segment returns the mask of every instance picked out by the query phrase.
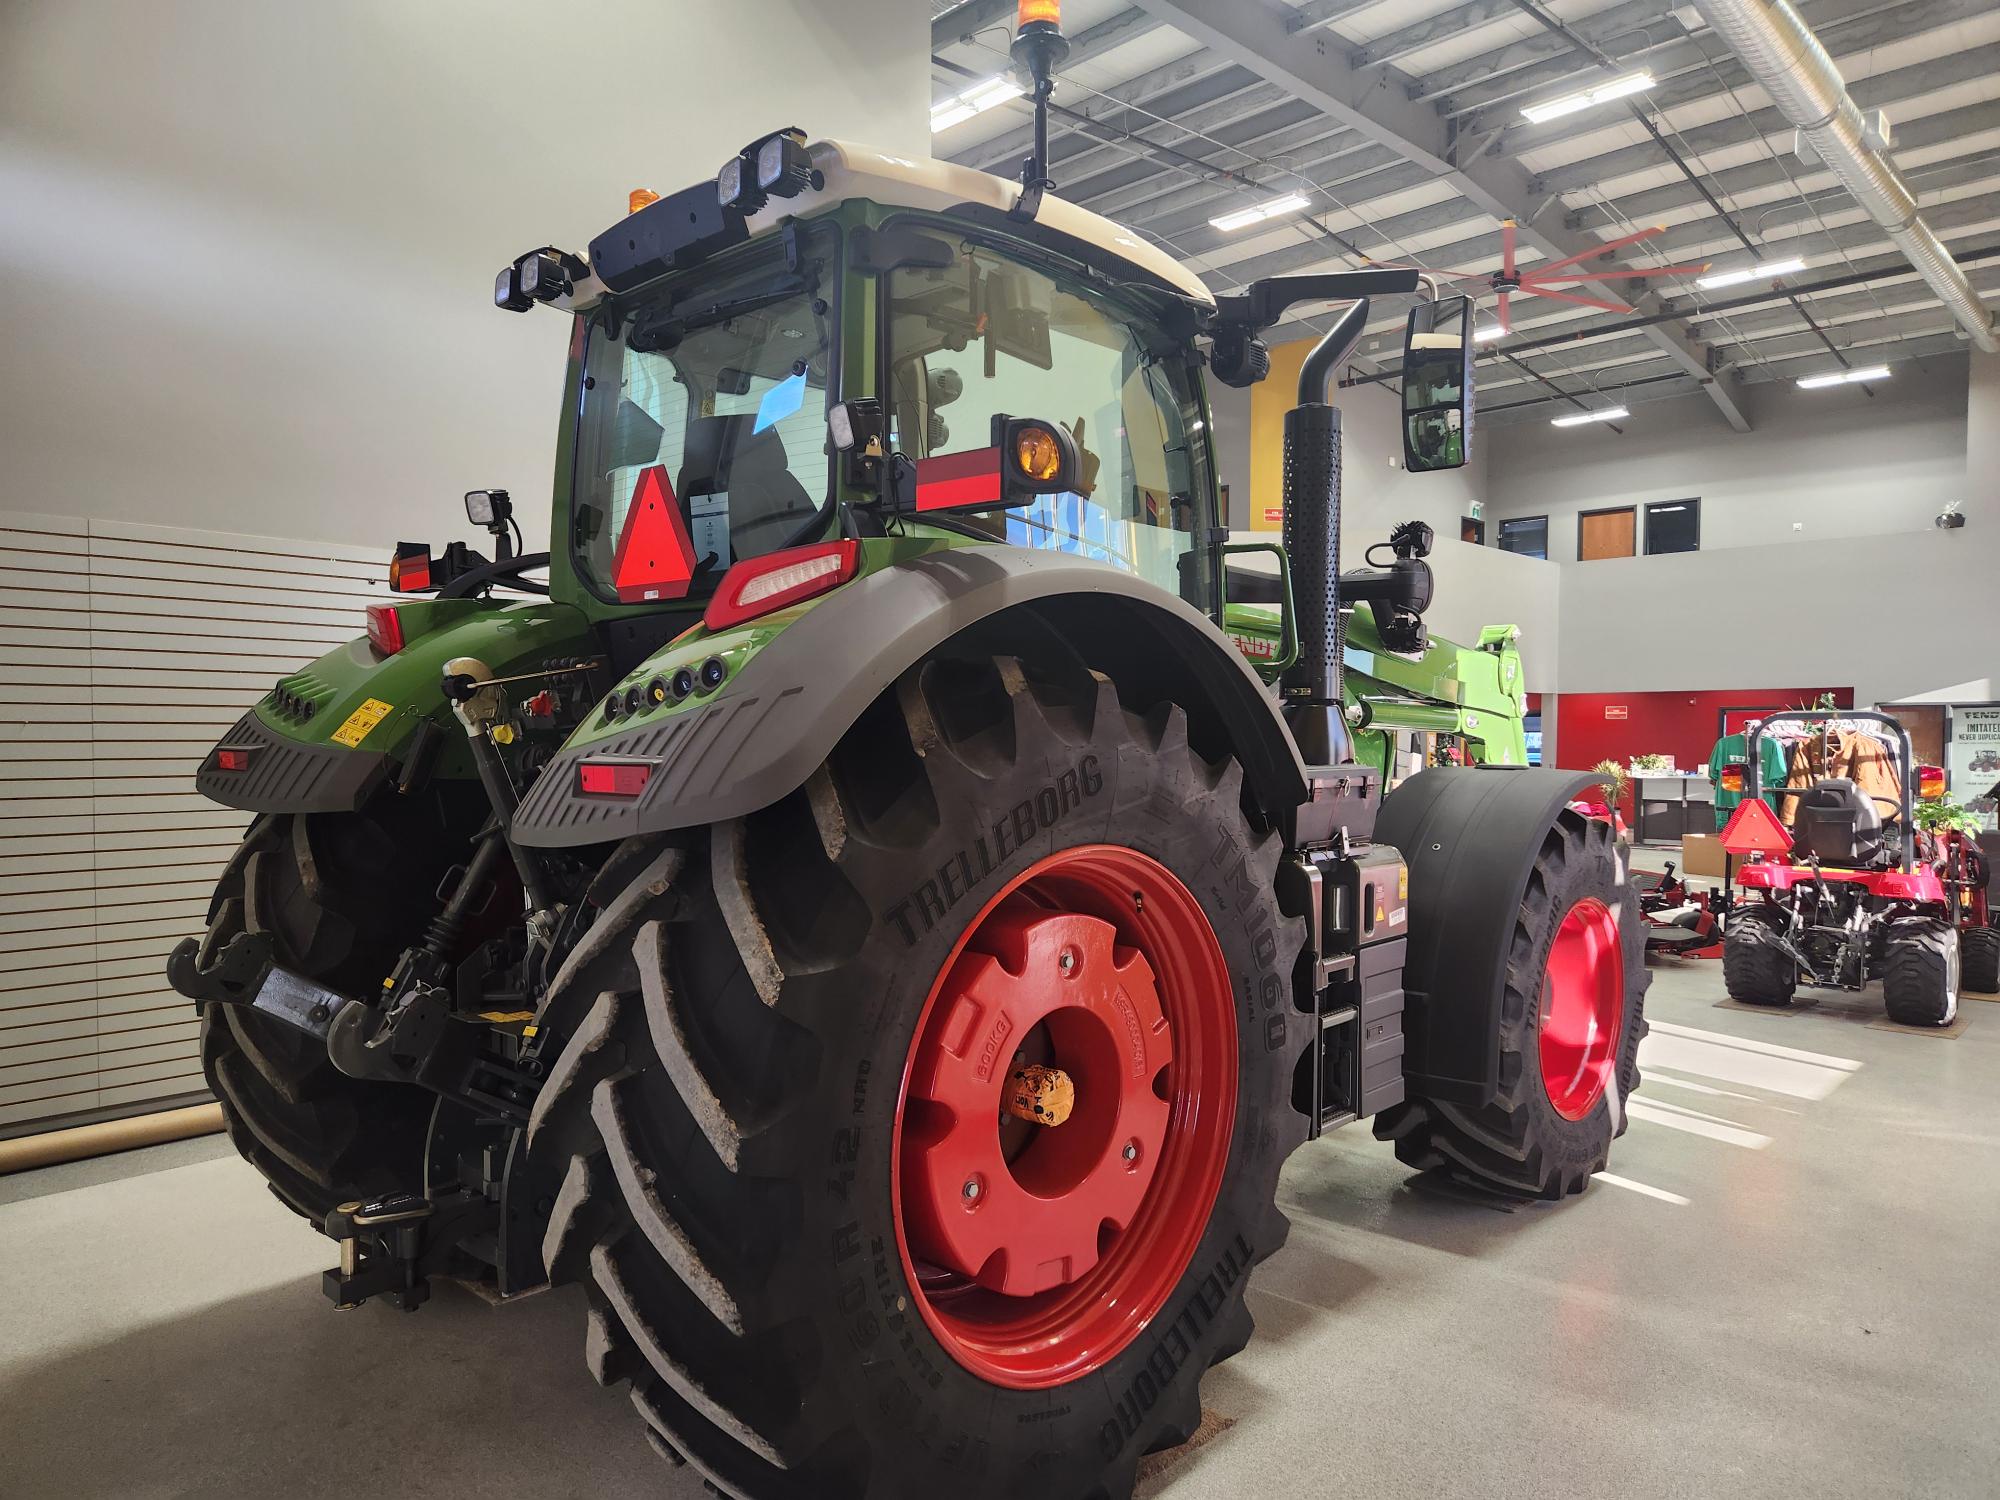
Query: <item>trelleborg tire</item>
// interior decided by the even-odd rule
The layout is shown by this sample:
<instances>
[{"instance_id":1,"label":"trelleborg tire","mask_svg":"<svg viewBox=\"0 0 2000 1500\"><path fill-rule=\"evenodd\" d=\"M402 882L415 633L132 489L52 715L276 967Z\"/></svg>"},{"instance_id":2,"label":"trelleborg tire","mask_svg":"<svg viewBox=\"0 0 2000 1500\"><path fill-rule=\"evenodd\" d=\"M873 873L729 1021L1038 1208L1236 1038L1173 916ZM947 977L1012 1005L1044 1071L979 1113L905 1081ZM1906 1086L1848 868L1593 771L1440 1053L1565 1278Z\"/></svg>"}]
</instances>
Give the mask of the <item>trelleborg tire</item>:
<instances>
[{"instance_id":1,"label":"trelleborg tire","mask_svg":"<svg viewBox=\"0 0 2000 1500\"><path fill-rule=\"evenodd\" d=\"M211 902L206 948L214 950L245 929L269 935L276 963L352 996L371 994L421 928L433 891L455 850L427 813L400 807L384 811L334 814L267 815L254 824L222 874ZM204 1074L223 1111L226 1132L240 1155L258 1169L281 1202L317 1224L339 1203L422 1186L423 1145L433 1097L419 1087L353 1080L333 1067L323 1042L244 1006L204 1005L201 1033Z\"/></svg>"},{"instance_id":2,"label":"trelleborg tire","mask_svg":"<svg viewBox=\"0 0 2000 1500\"><path fill-rule=\"evenodd\" d=\"M1780 945L1777 928L1755 907L1737 909L1729 915L1725 928L1723 964L1725 988L1731 998L1741 1003L1776 1007L1790 1003L1798 983L1798 966L1791 954Z\"/></svg>"},{"instance_id":3,"label":"trelleborg tire","mask_svg":"<svg viewBox=\"0 0 2000 1500\"><path fill-rule=\"evenodd\" d=\"M1274 1199L1278 1165L1304 1132L1289 1104L1291 1053L1303 1038L1288 982L1304 933L1272 896L1281 839L1242 810L1240 766L1195 753L1178 706L1127 713L1108 680L1082 671L1032 683L1012 658L926 662L881 698L803 789L771 809L621 856L631 871L559 977L544 1014L569 1035L536 1108L530 1146L567 1164L544 1246L553 1281L589 1280L588 1366L601 1382L627 1381L656 1448L731 1495L754 1497L1124 1500L1143 1453L1187 1439L1199 1422L1201 1373L1249 1339L1246 1275L1288 1232ZM1051 1128L1003 1117L1000 1092L1016 1064L1059 1066L1075 1085L1075 1115Z\"/></svg>"},{"instance_id":4,"label":"trelleborg tire","mask_svg":"<svg viewBox=\"0 0 2000 1500\"><path fill-rule=\"evenodd\" d=\"M1926 918L1906 918L1892 922L1887 942L1883 979L1885 1010L1889 1019L1903 1025L1935 1028L1949 1025L1956 1018L1961 982L1959 934L1952 926Z\"/></svg>"},{"instance_id":5,"label":"trelleborg tire","mask_svg":"<svg viewBox=\"0 0 2000 1500\"><path fill-rule=\"evenodd\" d=\"M1637 1047L1647 1031L1643 999L1650 983L1637 896L1609 823L1565 810L1543 837L1514 924L1500 1006L1497 1093L1484 1105L1416 1096L1375 1117L1376 1137L1393 1141L1398 1160L1421 1170L1442 1167L1504 1192L1555 1199L1579 1192L1607 1162L1611 1141L1626 1129L1625 1101L1638 1083Z\"/></svg>"}]
</instances>

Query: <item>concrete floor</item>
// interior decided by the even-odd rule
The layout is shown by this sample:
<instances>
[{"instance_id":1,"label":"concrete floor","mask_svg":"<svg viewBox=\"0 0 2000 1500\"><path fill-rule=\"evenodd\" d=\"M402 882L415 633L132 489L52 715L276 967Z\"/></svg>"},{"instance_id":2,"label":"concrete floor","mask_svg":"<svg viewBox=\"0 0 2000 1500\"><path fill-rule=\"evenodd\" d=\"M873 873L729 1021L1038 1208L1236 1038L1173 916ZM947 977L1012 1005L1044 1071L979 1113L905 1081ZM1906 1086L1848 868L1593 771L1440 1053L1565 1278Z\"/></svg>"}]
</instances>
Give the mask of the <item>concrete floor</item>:
<instances>
[{"instance_id":1,"label":"concrete floor","mask_svg":"<svg viewBox=\"0 0 2000 1500\"><path fill-rule=\"evenodd\" d=\"M2000 1493L2000 1191L2000 1003L1968 1001L1971 1024L1955 1039L1873 1029L1877 999L1835 998L1796 1015L1718 1009L1719 966L1690 963L1657 971L1644 1088L1606 1180L1569 1205L1504 1208L1406 1173L1364 1132L1346 1131L1295 1157L1280 1188L1295 1232L1251 1286L1258 1339L1207 1382L1206 1405L1233 1425L1147 1482L1141 1494L1187 1500L1245 1496L1500 1497L1992 1496ZM643 1496L696 1500L699 1482L654 1460L621 1396L596 1388L580 1363L580 1302L572 1290L499 1311L451 1289L415 1317L378 1307L337 1315L317 1288L329 1246L272 1204L251 1171L213 1139L0 1181L0 1496L45 1497Z\"/></svg>"}]
</instances>

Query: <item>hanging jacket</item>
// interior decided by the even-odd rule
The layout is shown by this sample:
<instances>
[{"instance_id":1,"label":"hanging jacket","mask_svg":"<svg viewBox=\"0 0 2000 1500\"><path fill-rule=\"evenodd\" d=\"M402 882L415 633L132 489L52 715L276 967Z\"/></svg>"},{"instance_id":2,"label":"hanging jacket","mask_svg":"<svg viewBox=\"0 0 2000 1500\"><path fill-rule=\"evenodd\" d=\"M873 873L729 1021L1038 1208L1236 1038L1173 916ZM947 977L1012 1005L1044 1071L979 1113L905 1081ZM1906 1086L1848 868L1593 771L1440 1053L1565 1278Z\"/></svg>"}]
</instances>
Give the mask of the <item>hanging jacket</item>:
<instances>
[{"instance_id":1,"label":"hanging jacket","mask_svg":"<svg viewBox=\"0 0 2000 1500\"><path fill-rule=\"evenodd\" d=\"M1870 796L1885 822L1899 817L1900 781L1886 746L1868 734L1835 731L1823 739L1815 736L1795 742L1791 748L1787 788L1807 788L1828 777L1850 778L1864 795ZM1794 825L1799 797L1787 797L1780 817L1788 829Z\"/></svg>"}]
</instances>

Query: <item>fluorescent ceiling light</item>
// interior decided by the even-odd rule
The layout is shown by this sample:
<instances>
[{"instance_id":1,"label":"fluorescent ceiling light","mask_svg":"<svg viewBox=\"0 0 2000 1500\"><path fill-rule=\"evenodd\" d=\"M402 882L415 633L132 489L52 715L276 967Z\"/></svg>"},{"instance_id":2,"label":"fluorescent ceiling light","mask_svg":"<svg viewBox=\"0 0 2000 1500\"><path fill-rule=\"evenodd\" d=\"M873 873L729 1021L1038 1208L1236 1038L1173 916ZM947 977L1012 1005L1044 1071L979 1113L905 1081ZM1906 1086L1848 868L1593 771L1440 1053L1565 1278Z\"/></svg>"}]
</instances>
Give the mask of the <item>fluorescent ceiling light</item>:
<instances>
[{"instance_id":1,"label":"fluorescent ceiling light","mask_svg":"<svg viewBox=\"0 0 2000 1500\"><path fill-rule=\"evenodd\" d=\"M1569 427L1622 418L1629 416L1628 408L1622 405L1593 411L1576 413L1553 419L1551 425L1559 427Z\"/></svg>"},{"instance_id":2,"label":"fluorescent ceiling light","mask_svg":"<svg viewBox=\"0 0 2000 1500\"><path fill-rule=\"evenodd\" d=\"M1788 258L1732 271L1701 276L1695 281L1698 287L1710 289L1732 286L1756 280L1772 279L1797 273L1805 268L1803 258Z\"/></svg>"},{"instance_id":3,"label":"fluorescent ceiling light","mask_svg":"<svg viewBox=\"0 0 2000 1500\"><path fill-rule=\"evenodd\" d=\"M1530 121L1539 124L1577 112L1593 106L1653 88L1656 82L1649 71L1640 71L1616 78L1594 88L1521 108L1521 114Z\"/></svg>"},{"instance_id":4,"label":"fluorescent ceiling light","mask_svg":"<svg viewBox=\"0 0 2000 1500\"><path fill-rule=\"evenodd\" d=\"M1006 77L994 77L935 103L931 107L930 128L934 135L1013 98L1019 97L1026 91Z\"/></svg>"},{"instance_id":5,"label":"fluorescent ceiling light","mask_svg":"<svg viewBox=\"0 0 2000 1500\"><path fill-rule=\"evenodd\" d=\"M1480 325L1476 327L1473 336L1474 344L1493 341L1502 337L1505 331L1497 324Z\"/></svg>"},{"instance_id":6,"label":"fluorescent ceiling light","mask_svg":"<svg viewBox=\"0 0 2000 1500\"><path fill-rule=\"evenodd\" d=\"M1801 389L1816 389L1841 384L1873 381L1888 378L1891 372L1887 365L1878 365L1801 378L1795 382Z\"/></svg>"},{"instance_id":7,"label":"fluorescent ceiling light","mask_svg":"<svg viewBox=\"0 0 2000 1500\"><path fill-rule=\"evenodd\" d=\"M1270 200L1263 204L1239 210L1210 219L1211 226L1222 231L1232 231L1287 214L1297 212L1310 206L1310 199L1304 195L1294 193Z\"/></svg>"}]
</instances>

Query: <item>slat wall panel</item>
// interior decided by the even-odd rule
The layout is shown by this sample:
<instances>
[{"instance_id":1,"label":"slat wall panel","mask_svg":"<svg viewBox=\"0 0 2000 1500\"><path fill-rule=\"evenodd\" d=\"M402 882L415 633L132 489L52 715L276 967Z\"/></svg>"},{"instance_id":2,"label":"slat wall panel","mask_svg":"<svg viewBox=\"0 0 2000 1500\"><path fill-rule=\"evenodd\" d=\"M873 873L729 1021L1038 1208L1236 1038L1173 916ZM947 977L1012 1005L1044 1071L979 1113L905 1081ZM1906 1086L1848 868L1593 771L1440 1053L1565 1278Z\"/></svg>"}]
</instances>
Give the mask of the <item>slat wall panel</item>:
<instances>
[{"instance_id":1,"label":"slat wall panel","mask_svg":"<svg viewBox=\"0 0 2000 1500\"><path fill-rule=\"evenodd\" d=\"M360 634L362 606L383 594L385 551L187 529L11 514L0 519L0 1132L17 1133L43 1119L201 1092L197 1024L187 1003L164 984L164 955L177 939L201 929L209 893L248 820L193 793L192 772L200 756L277 677Z\"/></svg>"}]
</instances>

